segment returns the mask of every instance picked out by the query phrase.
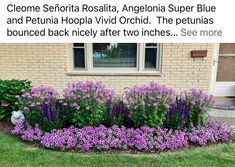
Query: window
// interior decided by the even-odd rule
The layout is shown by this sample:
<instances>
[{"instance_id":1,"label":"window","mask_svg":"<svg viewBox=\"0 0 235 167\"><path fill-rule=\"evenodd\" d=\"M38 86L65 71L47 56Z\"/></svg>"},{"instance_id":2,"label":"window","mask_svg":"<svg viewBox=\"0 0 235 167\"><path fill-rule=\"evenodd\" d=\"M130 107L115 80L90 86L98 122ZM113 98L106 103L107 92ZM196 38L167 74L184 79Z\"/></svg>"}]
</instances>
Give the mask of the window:
<instances>
[{"instance_id":1,"label":"window","mask_svg":"<svg viewBox=\"0 0 235 167\"><path fill-rule=\"evenodd\" d=\"M74 43L73 46L74 62L74 67L77 68L85 68L85 53L84 44L82 43Z\"/></svg>"},{"instance_id":2,"label":"window","mask_svg":"<svg viewBox=\"0 0 235 167\"><path fill-rule=\"evenodd\" d=\"M145 45L145 69L156 69L157 61L157 44L155 43L148 43L146 44Z\"/></svg>"},{"instance_id":3,"label":"window","mask_svg":"<svg viewBox=\"0 0 235 167\"><path fill-rule=\"evenodd\" d=\"M93 67L113 68L136 68L137 62L137 44L131 43L94 43L93 46Z\"/></svg>"},{"instance_id":4,"label":"window","mask_svg":"<svg viewBox=\"0 0 235 167\"><path fill-rule=\"evenodd\" d=\"M73 54L70 73L83 74L87 74L88 73L92 74L103 73L107 74L108 73L113 74L117 73L130 74L160 74L161 52L161 44L155 43L147 43L143 44L133 43L73 43Z\"/></svg>"}]
</instances>

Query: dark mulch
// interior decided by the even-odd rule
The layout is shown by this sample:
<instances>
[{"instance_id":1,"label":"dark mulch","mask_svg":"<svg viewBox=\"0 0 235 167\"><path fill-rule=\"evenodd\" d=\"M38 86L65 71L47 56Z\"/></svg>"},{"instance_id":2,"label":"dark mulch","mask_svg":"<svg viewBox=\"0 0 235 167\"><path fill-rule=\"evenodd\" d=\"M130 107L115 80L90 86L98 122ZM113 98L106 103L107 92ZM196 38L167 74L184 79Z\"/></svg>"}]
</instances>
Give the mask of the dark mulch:
<instances>
[{"instance_id":1,"label":"dark mulch","mask_svg":"<svg viewBox=\"0 0 235 167\"><path fill-rule=\"evenodd\" d=\"M11 122L7 121L0 121L0 133L12 134L10 133L10 129L11 131L14 127L14 126Z\"/></svg>"}]
</instances>

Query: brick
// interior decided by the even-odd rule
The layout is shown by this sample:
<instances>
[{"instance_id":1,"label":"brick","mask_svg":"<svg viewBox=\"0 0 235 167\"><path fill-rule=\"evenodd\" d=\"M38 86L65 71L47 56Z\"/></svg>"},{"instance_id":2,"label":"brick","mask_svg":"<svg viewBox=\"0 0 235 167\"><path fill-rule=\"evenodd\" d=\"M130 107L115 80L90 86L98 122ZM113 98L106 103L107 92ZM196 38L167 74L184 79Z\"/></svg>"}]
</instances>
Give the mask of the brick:
<instances>
[{"instance_id":1,"label":"brick","mask_svg":"<svg viewBox=\"0 0 235 167\"><path fill-rule=\"evenodd\" d=\"M38 43L22 44L14 43L16 44L0 43L0 79L28 79L32 81L34 85L46 84L60 90L64 89L68 82L73 82L90 80L97 81L102 81L109 87L115 89L120 95L125 87L131 87L134 85L142 85L152 81L167 85L180 91L193 87L201 89L208 92L209 90L213 48L213 44L201 43L167 43L163 44L162 67L162 76L67 76L69 61L69 52L71 45L69 44L55 44L51 43L39 44ZM197 49L204 49L208 50L206 58L194 59L190 57L190 51Z\"/></svg>"}]
</instances>

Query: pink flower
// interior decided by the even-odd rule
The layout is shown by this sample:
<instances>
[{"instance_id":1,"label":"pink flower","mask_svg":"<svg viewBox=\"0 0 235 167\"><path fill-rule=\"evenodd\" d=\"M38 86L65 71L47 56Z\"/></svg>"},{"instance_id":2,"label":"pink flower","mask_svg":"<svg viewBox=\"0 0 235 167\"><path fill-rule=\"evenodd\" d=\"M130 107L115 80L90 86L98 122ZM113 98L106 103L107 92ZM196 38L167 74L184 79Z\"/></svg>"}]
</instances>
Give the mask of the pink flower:
<instances>
[{"instance_id":1,"label":"pink flower","mask_svg":"<svg viewBox=\"0 0 235 167\"><path fill-rule=\"evenodd\" d=\"M158 103L154 103L153 106L156 107L158 106Z\"/></svg>"},{"instance_id":2,"label":"pink flower","mask_svg":"<svg viewBox=\"0 0 235 167\"><path fill-rule=\"evenodd\" d=\"M72 105L72 107L77 107L78 105L75 101Z\"/></svg>"},{"instance_id":3,"label":"pink flower","mask_svg":"<svg viewBox=\"0 0 235 167\"><path fill-rule=\"evenodd\" d=\"M145 106L145 102L143 101L141 101L141 105L144 106Z\"/></svg>"},{"instance_id":4,"label":"pink flower","mask_svg":"<svg viewBox=\"0 0 235 167\"><path fill-rule=\"evenodd\" d=\"M168 110L170 107L170 105L168 104L164 104L164 105Z\"/></svg>"},{"instance_id":5,"label":"pink flower","mask_svg":"<svg viewBox=\"0 0 235 167\"><path fill-rule=\"evenodd\" d=\"M4 103L2 103L2 107L8 107L9 105L10 104Z\"/></svg>"},{"instance_id":6,"label":"pink flower","mask_svg":"<svg viewBox=\"0 0 235 167\"><path fill-rule=\"evenodd\" d=\"M35 103L33 103L29 106L34 107L35 107Z\"/></svg>"},{"instance_id":7,"label":"pink flower","mask_svg":"<svg viewBox=\"0 0 235 167\"><path fill-rule=\"evenodd\" d=\"M63 103L63 99L62 101L60 98L59 103Z\"/></svg>"}]
</instances>

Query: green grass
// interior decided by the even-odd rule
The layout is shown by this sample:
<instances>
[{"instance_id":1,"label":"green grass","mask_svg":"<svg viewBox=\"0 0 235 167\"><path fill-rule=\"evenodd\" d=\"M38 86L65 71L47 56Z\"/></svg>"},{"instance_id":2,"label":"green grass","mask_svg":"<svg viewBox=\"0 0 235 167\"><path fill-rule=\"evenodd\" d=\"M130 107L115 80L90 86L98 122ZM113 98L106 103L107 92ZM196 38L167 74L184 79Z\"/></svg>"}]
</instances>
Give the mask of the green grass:
<instances>
[{"instance_id":1,"label":"green grass","mask_svg":"<svg viewBox=\"0 0 235 167\"><path fill-rule=\"evenodd\" d=\"M181 150L173 152L162 153L158 155L155 154L151 155L138 155L116 154L107 154L83 153L85 154L77 153L73 153L55 152L39 148L33 147L20 141L15 137L0 133L0 167L21 166L28 167L26 166L32 167L47 166L51 167L64 166L79 166L83 167L90 166L88 167L99 166L113 166L111 167L120 166L128 166L132 167L139 166L144 166L179 167L222 167L235 166L235 144L220 144L208 147L202 147L186 149Z\"/></svg>"}]
</instances>

